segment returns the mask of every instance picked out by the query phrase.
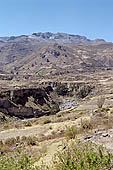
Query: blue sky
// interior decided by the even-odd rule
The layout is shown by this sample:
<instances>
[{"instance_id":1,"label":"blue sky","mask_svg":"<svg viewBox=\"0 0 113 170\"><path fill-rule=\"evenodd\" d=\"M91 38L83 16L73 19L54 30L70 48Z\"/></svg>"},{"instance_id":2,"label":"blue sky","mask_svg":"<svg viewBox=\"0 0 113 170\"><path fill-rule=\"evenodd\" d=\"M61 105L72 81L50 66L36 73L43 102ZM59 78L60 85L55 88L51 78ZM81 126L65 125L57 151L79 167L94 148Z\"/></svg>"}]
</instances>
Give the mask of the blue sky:
<instances>
[{"instance_id":1,"label":"blue sky","mask_svg":"<svg viewBox=\"0 0 113 170\"><path fill-rule=\"evenodd\" d=\"M99 38L103 38L108 41L113 41L113 0L0 0L0 36L18 35L25 34L31 34L34 32L61 32L77 34L84 35L91 39Z\"/></svg>"}]
</instances>

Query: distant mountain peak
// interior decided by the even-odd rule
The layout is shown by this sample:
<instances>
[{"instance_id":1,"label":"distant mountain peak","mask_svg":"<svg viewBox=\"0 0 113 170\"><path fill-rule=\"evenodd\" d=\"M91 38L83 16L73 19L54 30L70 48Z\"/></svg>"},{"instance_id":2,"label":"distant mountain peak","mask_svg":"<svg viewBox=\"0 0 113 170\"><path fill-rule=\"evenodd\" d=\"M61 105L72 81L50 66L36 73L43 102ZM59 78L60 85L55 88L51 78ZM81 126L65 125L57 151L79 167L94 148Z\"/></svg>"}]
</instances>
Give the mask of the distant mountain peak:
<instances>
[{"instance_id":1,"label":"distant mountain peak","mask_svg":"<svg viewBox=\"0 0 113 170\"><path fill-rule=\"evenodd\" d=\"M85 36L71 34L63 33L57 32L59 33L44 32L46 33L39 32L37 33L33 33L32 36L34 36L42 40L50 41L54 41L60 43L84 43L82 44L87 43L92 43L99 42L97 43L105 42L105 41L104 39L100 39L98 38L94 40L91 40L89 39Z\"/></svg>"},{"instance_id":2,"label":"distant mountain peak","mask_svg":"<svg viewBox=\"0 0 113 170\"><path fill-rule=\"evenodd\" d=\"M70 34L64 33L58 33L60 32L56 33L46 32L44 33L40 32L38 33L34 33L31 35L38 37L38 38L50 41L53 41L67 43L71 43L75 42L76 43L82 43L92 41L86 38L88 37L83 36Z\"/></svg>"},{"instance_id":3,"label":"distant mountain peak","mask_svg":"<svg viewBox=\"0 0 113 170\"><path fill-rule=\"evenodd\" d=\"M0 37L0 43L13 42L17 41L21 41L24 42L22 41L29 42L29 41L46 42L48 43L53 42L63 44L82 44L97 43L103 43L106 41L102 39L98 39L92 40L89 39L85 36L71 34L63 33L57 32L59 33L43 32L45 33L41 32L37 32L39 33L34 33L31 35L24 35L16 36L4 37Z\"/></svg>"}]
</instances>

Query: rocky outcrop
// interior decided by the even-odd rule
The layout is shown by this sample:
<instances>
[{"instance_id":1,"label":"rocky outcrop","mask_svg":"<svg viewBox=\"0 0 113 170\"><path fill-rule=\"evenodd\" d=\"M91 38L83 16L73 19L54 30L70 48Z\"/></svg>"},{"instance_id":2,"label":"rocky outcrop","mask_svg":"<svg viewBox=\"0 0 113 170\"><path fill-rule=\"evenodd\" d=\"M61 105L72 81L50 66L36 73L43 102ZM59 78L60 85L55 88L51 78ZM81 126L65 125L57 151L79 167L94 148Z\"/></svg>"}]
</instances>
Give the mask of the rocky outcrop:
<instances>
[{"instance_id":1,"label":"rocky outcrop","mask_svg":"<svg viewBox=\"0 0 113 170\"><path fill-rule=\"evenodd\" d=\"M26 118L39 117L44 115L48 115L51 113L51 109L52 109L55 104L56 106L55 97L54 100L51 96L51 94L53 90L50 86L45 87L47 88L28 89L11 90L3 92L0 95L0 111L4 113L9 115L18 117L24 119L22 118Z\"/></svg>"},{"instance_id":2,"label":"rocky outcrop","mask_svg":"<svg viewBox=\"0 0 113 170\"><path fill-rule=\"evenodd\" d=\"M50 81L46 81L44 82L45 81L41 82L41 85L46 86L48 85L55 89L56 93L59 95L63 96L68 95L72 96L76 95L78 97L82 99L89 95L93 90L95 88L95 84L92 82L86 82L86 83L82 81L81 82L77 81L79 82L73 82L75 81L71 82L67 81L68 82L64 81L66 82Z\"/></svg>"}]
</instances>

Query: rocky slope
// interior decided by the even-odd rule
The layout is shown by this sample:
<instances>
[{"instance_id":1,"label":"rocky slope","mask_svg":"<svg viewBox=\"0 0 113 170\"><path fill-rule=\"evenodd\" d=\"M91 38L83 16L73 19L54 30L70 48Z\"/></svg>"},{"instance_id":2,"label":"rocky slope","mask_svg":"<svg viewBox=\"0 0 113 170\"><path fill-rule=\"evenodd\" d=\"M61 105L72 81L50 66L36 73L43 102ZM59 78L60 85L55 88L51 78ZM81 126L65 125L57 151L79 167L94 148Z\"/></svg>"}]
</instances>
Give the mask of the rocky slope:
<instances>
[{"instance_id":1,"label":"rocky slope","mask_svg":"<svg viewBox=\"0 0 113 170\"><path fill-rule=\"evenodd\" d=\"M25 89L13 90L5 91L0 93L0 111L6 115L15 116L22 119L25 118L29 118L38 117L51 114L53 112L53 108L55 112L59 111L59 108L56 108L57 104L55 100L55 95L54 98L51 96L53 89L49 86L45 88L29 89ZM55 110L56 109L58 110Z\"/></svg>"},{"instance_id":2,"label":"rocky slope","mask_svg":"<svg viewBox=\"0 0 113 170\"><path fill-rule=\"evenodd\" d=\"M31 35L25 35L14 37L16 36L8 37L0 37L0 70L14 73L15 74L21 73L22 74L35 74L41 76L52 74L55 75L79 72L82 71L94 71L100 69L112 69L113 65L113 43L106 42L102 39L90 40L83 36L66 34L64 33L57 33L55 34L47 32L48 33L34 33Z\"/></svg>"}]
</instances>

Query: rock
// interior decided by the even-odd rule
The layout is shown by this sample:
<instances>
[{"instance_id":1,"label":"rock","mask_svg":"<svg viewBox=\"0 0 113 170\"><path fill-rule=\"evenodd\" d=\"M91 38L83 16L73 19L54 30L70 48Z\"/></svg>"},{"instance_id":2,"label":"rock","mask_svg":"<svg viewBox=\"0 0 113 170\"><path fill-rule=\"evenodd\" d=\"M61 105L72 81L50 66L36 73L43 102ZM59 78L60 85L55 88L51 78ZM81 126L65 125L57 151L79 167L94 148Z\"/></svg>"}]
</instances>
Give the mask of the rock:
<instances>
[{"instance_id":1,"label":"rock","mask_svg":"<svg viewBox=\"0 0 113 170\"><path fill-rule=\"evenodd\" d=\"M97 131L96 133L95 131L96 136L99 135L97 136L102 135L102 132L101 131Z\"/></svg>"},{"instance_id":2,"label":"rock","mask_svg":"<svg viewBox=\"0 0 113 170\"><path fill-rule=\"evenodd\" d=\"M4 152L0 150L0 155L4 154L2 153Z\"/></svg>"},{"instance_id":3,"label":"rock","mask_svg":"<svg viewBox=\"0 0 113 170\"><path fill-rule=\"evenodd\" d=\"M84 140L87 140L93 138L93 136L88 136L84 137Z\"/></svg>"},{"instance_id":4,"label":"rock","mask_svg":"<svg viewBox=\"0 0 113 170\"><path fill-rule=\"evenodd\" d=\"M109 137L111 136L107 133L101 135L104 137Z\"/></svg>"}]
</instances>

